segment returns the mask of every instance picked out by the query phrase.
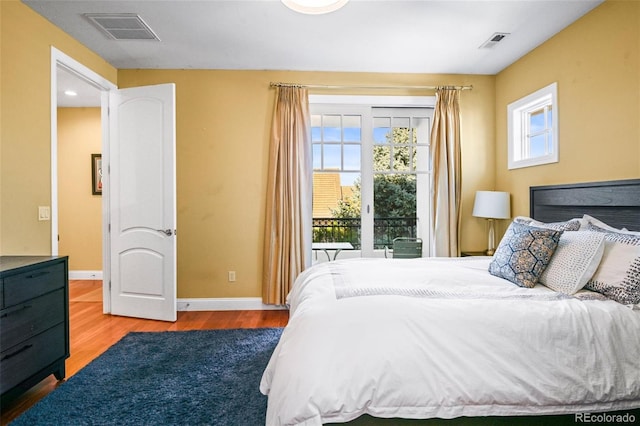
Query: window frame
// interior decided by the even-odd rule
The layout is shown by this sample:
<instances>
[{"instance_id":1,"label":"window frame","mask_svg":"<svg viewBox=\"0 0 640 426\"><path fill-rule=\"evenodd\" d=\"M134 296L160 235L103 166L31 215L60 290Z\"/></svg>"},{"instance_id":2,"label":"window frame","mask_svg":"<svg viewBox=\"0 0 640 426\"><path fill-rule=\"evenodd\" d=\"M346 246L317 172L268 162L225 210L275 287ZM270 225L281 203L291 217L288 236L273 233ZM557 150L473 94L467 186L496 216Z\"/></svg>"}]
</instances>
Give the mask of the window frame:
<instances>
[{"instance_id":1,"label":"window frame","mask_svg":"<svg viewBox=\"0 0 640 426\"><path fill-rule=\"evenodd\" d=\"M508 170L554 163L559 162L559 142L558 133L559 111L557 100L557 84L555 82L507 105L508 127ZM541 109L551 106L551 123L548 123L545 115L546 126L543 132L532 135L528 133L531 115ZM537 136L541 134L551 137L551 143L546 145L550 151L544 155L530 156L530 141L532 136Z\"/></svg>"}]
</instances>

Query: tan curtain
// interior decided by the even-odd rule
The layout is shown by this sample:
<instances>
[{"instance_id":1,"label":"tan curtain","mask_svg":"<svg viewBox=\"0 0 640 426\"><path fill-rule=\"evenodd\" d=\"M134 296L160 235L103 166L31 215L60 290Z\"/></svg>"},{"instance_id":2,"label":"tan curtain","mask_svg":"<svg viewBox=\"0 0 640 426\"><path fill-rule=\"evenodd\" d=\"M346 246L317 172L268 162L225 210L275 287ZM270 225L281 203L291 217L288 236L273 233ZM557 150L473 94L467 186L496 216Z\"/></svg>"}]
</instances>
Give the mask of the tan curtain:
<instances>
[{"instance_id":1,"label":"tan curtain","mask_svg":"<svg viewBox=\"0 0 640 426\"><path fill-rule=\"evenodd\" d=\"M269 165L267 186L266 217L264 239L263 270L263 303L283 305L297 275L311 264L312 190L312 173L310 131L310 120L307 89L297 87L278 87L277 90L270 144Z\"/></svg>"},{"instance_id":2,"label":"tan curtain","mask_svg":"<svg viewBox=\"0 0 640 426\"><path fill-rule=\"evenodd\" d=\"M459 89L443 87L436 90L436 102L431 137L433 158L432 227L432 255L449 257L460 255L459 243L460 239L459 233L461 217L461 159L460 136Z\"/></svg>"}]
</instances>

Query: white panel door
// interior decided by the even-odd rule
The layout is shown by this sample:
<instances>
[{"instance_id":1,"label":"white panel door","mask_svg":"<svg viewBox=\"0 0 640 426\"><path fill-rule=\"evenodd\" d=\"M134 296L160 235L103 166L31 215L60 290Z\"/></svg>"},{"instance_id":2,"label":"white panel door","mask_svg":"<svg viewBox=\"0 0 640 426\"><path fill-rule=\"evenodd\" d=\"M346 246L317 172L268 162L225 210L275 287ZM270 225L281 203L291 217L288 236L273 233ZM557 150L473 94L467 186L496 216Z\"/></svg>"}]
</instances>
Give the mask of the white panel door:
<instances>
[{"instance_id":1,"label":"white panel door","mask_svg":"<svg viewBox=\"0 0 640 426\"><path fill-rule=\"evenodd\" d=\"M109 111L110 133L109 159L110 175L109 207L111 252L111 314L168 321L176 321L176 243L175 116L175 84L159 85L116 90L110 93Z\"/></svg>"}]
</instances>

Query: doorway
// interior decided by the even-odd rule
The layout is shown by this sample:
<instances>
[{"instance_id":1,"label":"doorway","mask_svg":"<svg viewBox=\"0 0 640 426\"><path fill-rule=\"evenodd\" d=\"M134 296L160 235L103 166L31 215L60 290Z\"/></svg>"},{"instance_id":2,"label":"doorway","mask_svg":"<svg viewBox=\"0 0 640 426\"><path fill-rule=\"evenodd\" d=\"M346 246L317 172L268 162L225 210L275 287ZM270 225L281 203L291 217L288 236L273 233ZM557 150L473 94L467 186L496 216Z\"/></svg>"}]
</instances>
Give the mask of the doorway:
<instances>
[{"instance_id":1,"label":"doorway","mask_svg":"<svg viewBox=\"0 0 640 426\"><path fill-rule=\"evenodd\" d=\"M59 255L58 237L59 233L59 197L58 186L59 182L58 157L58 105L71 105L70 101L66 101L63 92L65 80L79 82L82 92L77 93L75 106L99 106L101 110L101 152L108 152L108 128L107 124L108 94L110 90L116 89L115 85L67 55L52 47L51 54L51 192L51 255ZM104 193L102 198L101 215L102 255L103 313L111 313L109 285L109 261L108 257L109 249L108 231L106 218L108 214L107 208L108 194ZM87 105L79 105L80 101Z\"/></svg>"},{"instance_id":2,"label":"doorway","mask_svg":"<svg viewBox=\"0 0 640 426\"><path fill-rule=\"evenodd\" d=\"M177 313L176 231L175 126L175 83L169 83L120 89L94 72L52 47L51 76L51 254L58 255L59 212L58 199L58 75L68 71L100 92L101 150L100 168L106 164L102 179L101 205L102 227L102 275L103 313L175 321ZM141 185L125 185L125 181L146 183ZM159 189L157 182L163 183Z\"/></svg>"},{"instance_id":3,"label":"doorway","mask_svg":"<svg viewBox=\"0 0 640 426\"><path fill-rule=\"evenodd\" d=\"M58 90L57 106L58 146L58 253L69 256L70 280L102 280L102 215L100 178L101 166L101 128L100 91L59 65L57 78Z\"/></svg>"}]
</instances>

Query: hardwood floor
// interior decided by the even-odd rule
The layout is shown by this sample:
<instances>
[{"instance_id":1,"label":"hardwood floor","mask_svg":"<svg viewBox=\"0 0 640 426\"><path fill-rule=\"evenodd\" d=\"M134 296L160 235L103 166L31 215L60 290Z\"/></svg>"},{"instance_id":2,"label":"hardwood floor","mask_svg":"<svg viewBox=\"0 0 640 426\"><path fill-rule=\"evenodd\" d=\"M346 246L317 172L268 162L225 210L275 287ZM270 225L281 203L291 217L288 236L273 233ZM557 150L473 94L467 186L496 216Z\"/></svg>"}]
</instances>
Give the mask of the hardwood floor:
<instances>
[{"instance_id":1,"label":"hardwood floor","mask_svg":"<svg viewBox=\"0 0 640 426\"><path fill-rule=\"evenodd\" d=\"M66 370L67 378L73 375L91 361L96 358L130 331L169 331L210 329L284 327L288 322L288 310L255 311L192 311L178 312L178 320L174 323L106 315L102 313L102 302L89 294L96 294L96 289L102 286L102 281L70 280L70 357L66 362ZM24 394L2 405L0 424L6 425L58 386L59 382L51 375ZM89 299L98 301L76 301Z\"/></svg>"}]
</instances>

